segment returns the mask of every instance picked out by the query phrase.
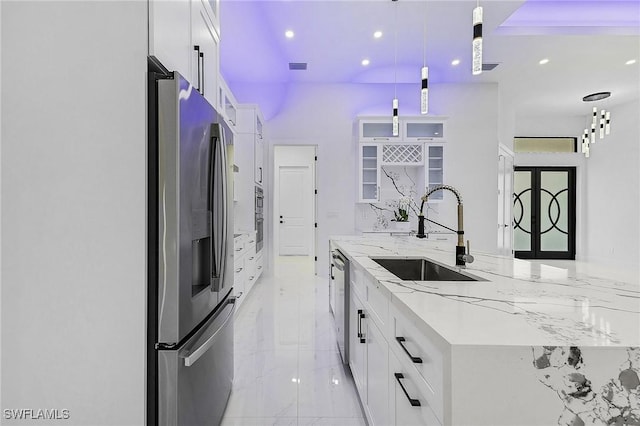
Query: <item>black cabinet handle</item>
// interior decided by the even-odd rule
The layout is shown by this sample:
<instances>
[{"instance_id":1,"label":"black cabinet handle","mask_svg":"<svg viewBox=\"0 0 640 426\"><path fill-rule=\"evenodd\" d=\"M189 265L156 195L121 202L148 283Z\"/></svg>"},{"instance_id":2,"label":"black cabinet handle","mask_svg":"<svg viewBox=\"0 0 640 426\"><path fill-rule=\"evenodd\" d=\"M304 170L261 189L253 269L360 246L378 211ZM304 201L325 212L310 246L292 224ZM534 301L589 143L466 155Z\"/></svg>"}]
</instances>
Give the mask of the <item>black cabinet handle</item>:
<instances>
[{"instance_id":1,"label":"black cabinet handle","mask_svg":"<svg viewBox=\"0 0 640 426\"><path fill-rule=\"evenodd\" d=\"M365 316L364 311L360 309L356 312L358 312L358 330L357 337L360 338L360 343L366 343L366 341L362 332L362 327L361 320L366 317Z\"/></svg>"},{"instance_id":2,"label":"black cabinet handle","mask_svg":"<svg viewBox=\"0 0 640 426\"><path fill-rule=\"evenodd\" d=\"M198 45L194 45L193 47L197 54L197 88L198 92L201 92L201 76L200 59L201 55L200 50L200 46Z\"/></svg>"},{"instance_id":3,"label":"black cabinet handle","mask_svg":"<svg viewBox=\"0 0 640 426\"><path fill-rule=\"evenodd\" d=\"M262 183L263 179L263 174L262 167L259 167L260 174L259 183Z\"/></svg>"},{"instance_id":4,"label":"black cabinet handle","mask_svg":"<svg viewBox=\"0 0 640 426\"><path fill-rule=\"evenodd\" d=\"M407 340L403 337L399 337L399 336L395 338L401 347L402 347L404 351L414 364L415 363L423 363L422 358L418 357L412 356L404 345L403 343Z\"/></svg>"},{"instance_id":5,"label":"black cabinet handle","mask_svg":"<svg viewBox=\"0 0 640 426\"><path fill-rule=\"evenodd\" d=\"M280 224L284 223L281 219L279 222L280 223L282 223Z\"/></svg>"},{"instance_id":6,"label":"black cabinet handle","mask_svg":"<svg viewBox=\"0 0 640 426\"><path fill-rule=\"evenodd\" d=\"M411 398L400 380L404 379L404 375L401 373L394 373L395 378L412 406L421 406L421 404L419 400Z\"/></svg>"},{"instance_id":7,"label":"black cabinet handle","mask_svg":"<svg viewBox=\"0 0 640 426\"><path fill-rule=\"evenodd\" d=\"M330 276L331 280L334 280L335 278L333 274L333 270L334 266L335 265L331 264L330 272Z\"/></svg>"}]
</instances>

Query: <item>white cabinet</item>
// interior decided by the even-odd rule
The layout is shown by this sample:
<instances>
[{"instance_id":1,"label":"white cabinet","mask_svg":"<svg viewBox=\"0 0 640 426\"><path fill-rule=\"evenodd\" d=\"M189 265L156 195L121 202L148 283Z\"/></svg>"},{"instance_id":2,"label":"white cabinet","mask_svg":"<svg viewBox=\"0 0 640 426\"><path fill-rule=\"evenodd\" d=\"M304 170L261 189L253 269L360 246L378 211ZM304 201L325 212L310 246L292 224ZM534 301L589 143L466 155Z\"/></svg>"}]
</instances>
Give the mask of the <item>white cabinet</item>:
<instances>
[{"instance_id":1,"label":"white cabinet","mask_svg":"<svg viewBox=\"0 0 640 426\"><path fill-rule=\"evenodd\" d=\"M381 167L394 166L407 167L416 167L418 180L416 184L417 188L428 188L445 183L445 119L432 117L406 117L401 119L399 136L394 137L390 135L391 118L362 117L357 120L358 164L357 203L377 203L385 200L381 199L381 193L385 193L391 184L388 179L382 178L382 172ZM440 190L429 197L429 203L440 202L443 198L443 194ZM385 185L384 190L380 185Z\"/></svg>"},{"instance_id":2,"label":"white cabinet","mask_svg":"<svg viewBox=\"0 0 640 426\"><path fill-rule=\"evenodd\" d=\"M407 118L401 120L401 125L403 137L403 141L426 142L434 141L435 142L442 140L445 136L445 123L443 119L425 118Z\"/></svg>"},{"instance_id":3,"label":"white cabinet","mask_svg":"<svg viewBox=\"0 0 640 426\"><path fill-rule=\"evenodd\" d=\"M191 76L191 83L198 88L199 92L213 105L218 105L218 85L219 63L219 37L215 30L211 21L206 3L201 0L193 0L192 5L192 18L191 23L192 43L194 51Z\"/></svg>"},{"instance_id":4,"label":"white cabinet","mask_svg":"<svg viewBox=\"0 0 640 426\"><path fill-rule=\"evenodd\" d=\"M174 1L160 0L150 0L149 5L149 56L155 56L169 71L177 71L188 79L191 75L191 62L194 55L191 40L191 0L178 0Z\"/></svg>"},{"instance_id":5,"label":"white cabinet","mask_svg":"<svg viewBox=\"0 0 640 426\"><path fill-rule=\"evenodd\" d=\"M219 62L219 33L212 20L213 13L209 2L205 0L150 0L149 5L149 55L154 56L170 71L177 71L202 93L212 105L217 105Z\"/></svg>"},{"instance_id":6,"label":"white cabinet","mask_svg":"<svg viewBox=\"0 0 640 426\"><path fill-rule=\"evenodd\" d=\"M233 94L226 83L222 75L218 75L218 106L217 110L221 113L227 123L232 129L236 129L237 119L237 102Z\"/></svg>"},{"instance_id":7,"label":"white cabinet","mask_svg":"<svg viewBox=\"0 0 640 426\"><path fill-rule=\"evenodd\" d=\"M350 293L349 312L349 365L363 406L367 405L366 380L366 340L365 335L366 330L363 329L363 320L367 319L364 310L364 306L358 294L352 285Z\"/></svg>"},{"instance_id":8,"label":"white cabinet","mask_svg":"<svg viewBox=\"0 0 640 426\"><path fill-rule=\"evenodd\" d=\"M237 298L237 308L241 306L252 289L259 276L261 269L257 269L258 261L257 262L255 239L256 241L256 233L255 232L243 233L235 236L234 241L234 294Z\"/></svg>"},{"instance_id":9,"label":"white cabinet","mask_svg":"<svg viewBox=\"0 0 640 426\"><path fill-rule=\"evenodd\" d=\"M257 110L255 119L256 121L256 126L255 141L254 150L255 154L254 171L254 175L255 183L263 186L264 180L264 138L263 119L261 114L259 110Z\"/></svg>"},{"instance_id":10,"label":"white cabinet","mask_svg":"<svg viewBox=\"0 0 640 426\"><path fill-rule=\"evenodd\" d=\"M442 143L427 143L424 145L426 157L425 162L426 166L425 179L425 187L430 189L435 186L444 184L445 145ZM429 202L437 202L442 201L444 196L443 191L437 191L429 197Z\"/></svg>"},{"instance_id":11,"label":"white cabinet","mask_svg":"<svg viewBox=\"0 0 640 426\"><path fill-rule=\"evenodd\" d=\"M388 117L372 117L362 118L358 120L358 138L360 142L378 142L402 140L400 131L398 135L394 136L393 133L392 116Z\"/></svg>"},{"instance_id":12,"label":"white cabinet","mask_svg":"<svg viewBox=\"0 0 640 426\"><path fill-rule=\"evenodd\" d=\"M389 370L390 424L397 425L414 425L441 426L441 423L435 415L424 395L426 387L424 382L419 378L415 372L403 365L393 351L389 351Z\"/></svg>"},{"instance_id":13,"label":"white cabinet","mask_svg":"<svg viewBox=\"0 0 640 426\"><path fill-rule=\"evenodd\" d=\"M370 425L389 425L388 345L384 333L387 314L387 305L382 296L374 294L379 290L364 276L361 270L351 267L350 280L351 285L350 296L349 327L349 363L360 398ZM359 293L364 290L363 294Z\"/></svg>"},{"instance_id":14,"label":"white cabinet","mask_svg":"<svg viewBox=\"0 0 640 426\"><path fill-rule=\"evenodd\" d=\"M246 135L243 139L244 143L250 145L252 161L253 174L255 183L261 186L264 184L266 173L264 166L264 150L265 142L264 119L258 106L247 104L245 105L238 105L237 113L238 117L238 132ZM243 149L250 149L248 146Z\"/></svg>"},{"instance_id":15,"label":"white cabinet","mask_svg":"<svg viewBox=\"0 0 640 426\"><path fill-rule=\"evenodd\" d=\"M358 167L358 175L359 179L358 186L358 202L376 202L380 201L380 187L381 173L380 169L381 149L381 144L359 144Z\"/></svg>"}]
</instances>

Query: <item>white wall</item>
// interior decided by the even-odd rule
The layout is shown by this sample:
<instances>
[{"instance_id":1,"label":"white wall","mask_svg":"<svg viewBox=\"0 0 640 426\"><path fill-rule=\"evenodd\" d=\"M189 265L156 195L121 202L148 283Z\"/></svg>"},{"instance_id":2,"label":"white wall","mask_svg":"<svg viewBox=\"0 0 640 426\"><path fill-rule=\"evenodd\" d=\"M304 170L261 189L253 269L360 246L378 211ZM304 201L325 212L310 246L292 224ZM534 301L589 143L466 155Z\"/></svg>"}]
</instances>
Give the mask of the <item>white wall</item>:
<instances>
[{"instance_id":1,"label":"white wall","mask_svg":"<svg viewBox=\"0 0 640 426\"><path fill-rule=\"evenodd\" d=\"M640 194L638 187L640 180L639 166L640 162L640 125L638 121L640 106L638 101L612 108L612 121L611 134L591 147L590 159L581 154L516 154L516 165L527 166L575 166L577 171L576 182L577 189L576 258L597 263L636 265L640 259L640 250L638 242L640 231L638 211ZM515 136L561 136L580 137L590 117L590 108L585 108L585 116L561 117L554 116L516 117Z\"/></svg>"},{"instance_id":2,"label":"white wall","mask_svg":"<svg viewBox=\"0 0 640 426\"><path fill-rule=\"evenodd\" d=\"M611 108L611 133L603 141L591 146L590 157L587 161L586 195L587 259L596 262L630 265L637 271L640 260L640 214L640 119L640 102L636 101L617 107Z\"/></svg>"},{"instance_id":3,"label":"white wall","mask_svg":"<svg viewBox=\"0 0 640 426\"><path fill-rule=\"evenodd\" d=\"M292 144L318 145L318 172L319 274L328 274L328 239L330 235L354 234L357 175L356 163L357 145L354 138L353 123L357 115L373 115L389 113L394 91L393 85L375 84L296 84L263 86L259 84L238 85L230 82L230 86L239 102L259 103L266 119L270 144L268 164L273 164L273 145ZM496 251L498 116L498 93L496 85L459 85L443 84L430 87L430 114L448 116L447 159L445 177L447 183L459 189L463 196L465 208L465 237L471 240L473 250ZM419 115L419 85L399 84L397 90L400 106L400 115ZM448 193L442 206L441 213L447 224L456 225L455 198ZM273 173L270 168L269 192L273 181ZM271 238L273 230L267 229L267 238Z\"/></svg>"},{"instance_id":4,"label":"white wall","mask_svg":"<svg viewBox=\"0 0 640 426\"><path fill-rule=\"evenodd\" d=\"M2 309L2 409L69 409L69 425L114 425L145 424L146 262L146 98L147 2L2 2L2 155L1 162L2 232ZM4 424L26 424L32 422L4 420ZM40 420L38 424L54 423Z\"/></svg>"}]
</instances>

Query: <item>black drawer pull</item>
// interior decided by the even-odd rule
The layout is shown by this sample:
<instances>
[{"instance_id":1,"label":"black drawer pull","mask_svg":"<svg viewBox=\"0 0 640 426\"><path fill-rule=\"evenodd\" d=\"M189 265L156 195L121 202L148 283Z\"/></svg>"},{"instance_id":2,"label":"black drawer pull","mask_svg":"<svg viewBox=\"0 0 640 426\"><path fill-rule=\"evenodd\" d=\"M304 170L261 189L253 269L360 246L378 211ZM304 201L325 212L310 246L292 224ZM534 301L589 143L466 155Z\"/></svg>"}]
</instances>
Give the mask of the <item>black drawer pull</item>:
<instances>
[{"instance_id":1,"label":"black drawer pull","mask_svg":"<svg viewBox=\"0 0 640 426\"><path fill-rule=\"evenodd\" d=\"M403 337L396 337L396 339L401 347L402 347L404 351L407 355L412 361L414 363L423 363L422 358L418 357L412 356L404 345L403 343L407 340Z\"/></svg>"},{"instance_id":2,"label":"black drawer pull","mask_svg":"<svg viewBox=\"0 0 640 426\"><path fill-rule=\"evenodd\" d=\"M404 375L401 373L394 373L394 375L398 383L412 406L421 406L421 405L420 401L416 399L412 399L408 394L408 393L400 380L400 379L404 379Z\"/></svg>"},{"instance_id":3,"label":"black drawer pull","mask_svg":"<svg viewBox=\"0 0 640 426\"><path fill-rule=\"evenodd\" d=\"M357 337L360 338L360 343L366 343L366 341L362 332L362 328L361 321L365 316L364 311L360 309L356 312L358 312L358 330Z\"/></svg>"}]
</instances>

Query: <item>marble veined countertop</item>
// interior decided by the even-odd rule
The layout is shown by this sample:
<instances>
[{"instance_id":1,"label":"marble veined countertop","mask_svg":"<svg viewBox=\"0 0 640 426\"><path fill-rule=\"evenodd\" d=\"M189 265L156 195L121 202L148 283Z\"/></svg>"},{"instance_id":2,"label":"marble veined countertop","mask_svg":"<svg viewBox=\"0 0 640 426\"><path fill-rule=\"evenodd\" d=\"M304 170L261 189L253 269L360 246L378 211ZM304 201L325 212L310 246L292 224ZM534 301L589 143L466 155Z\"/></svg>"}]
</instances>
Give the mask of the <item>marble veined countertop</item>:
<instances>
[{"instance_id":1,"label":"marble veined countertop","mask_svg":"<svg viewBox=\"0 0 640 426\"><path fill-rule=\"evenodd\" d=\"M433 242L409 236L338 236L330 238L337 248L387 288L391 294L391 303L416 320L416 325L429 328L452 345L511 345L636 347L640 346L640 284L636 266L626 271L571 261L522 260L471 251L475 259L464 271L488 281L465 282L403 281L373 261L370 257L401 256L427 258L451 267L455 265L455 246L438 246Z\"/></svg>"}]
</instances>

